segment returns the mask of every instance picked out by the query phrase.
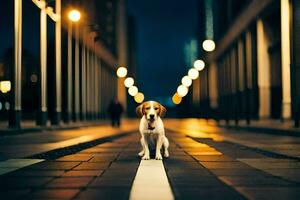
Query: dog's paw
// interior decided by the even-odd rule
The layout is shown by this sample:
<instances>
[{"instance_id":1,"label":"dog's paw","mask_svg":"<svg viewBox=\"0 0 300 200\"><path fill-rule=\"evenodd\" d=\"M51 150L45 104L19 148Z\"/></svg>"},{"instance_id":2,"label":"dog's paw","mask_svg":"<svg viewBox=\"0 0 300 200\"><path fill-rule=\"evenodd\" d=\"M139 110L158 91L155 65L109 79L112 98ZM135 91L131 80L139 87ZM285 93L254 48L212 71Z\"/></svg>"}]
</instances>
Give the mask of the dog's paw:
<instances>
[{"instance_id":1,"label":"dog's paw","mask_svg":"<svg viewBox=\"0 0 300 200\"><path fill-rule=\"evenodd\" d=\"M169 152L167 151L164 152L164 157L168 158L169 156Z\"/></svg>"},{"instance_id":2,"label":"dog's paw","mask_svg":"<svg viewBox=\"0 0 300 200\"><path fill-rule=\"evenodd\" d=\"M142 158L142 160L149 160L150 158L150 156L148 155L144 155Z\"/></svg>"},{"instance_id":3,"label":"dog's paw","mask_svg":"<svg viewBox=\"0 0 300 200\"><path fill-rule=\"evenodd\" d=\"M158 160L162 160L162 158L161 154L157 154L159 155L156 155L155 159Z\"/></svg>"},{"instance_id":4,"label":"dog's paw","mask_svg":"<svg viewBox=\"0 0 300 200\"><path fill-rule=\"evenodd\" d=\"M142 151L137 154L141 157L144 156L144 151Z\"/></svg>"}]
</instances>

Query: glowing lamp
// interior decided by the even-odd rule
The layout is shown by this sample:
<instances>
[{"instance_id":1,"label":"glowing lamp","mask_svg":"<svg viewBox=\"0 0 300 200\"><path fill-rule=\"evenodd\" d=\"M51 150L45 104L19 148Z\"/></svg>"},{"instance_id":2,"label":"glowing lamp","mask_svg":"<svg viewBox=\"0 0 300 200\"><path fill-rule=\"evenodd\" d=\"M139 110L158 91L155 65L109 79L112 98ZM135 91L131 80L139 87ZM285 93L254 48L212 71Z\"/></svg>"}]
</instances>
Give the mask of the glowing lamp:
<instances>
[{"instance_id":1,"label":"glowing lamp","mask_svg":"<svg viewBox=\"0 0 300 200\"><path fill-rule=\"evenodd\" d=\"M127 74L127 69L124 67L119 67L117 70L117 76L121 78L125 77Z\"/></svg>"},{"instance_id":2,"label":"glowing lamp","mask_svg":"<svg viewBox=\"0 0 300 200\"><path fill-rule=\"evenodd\" d=\"M181 85L177 88L177 92L180 97L182 97L186 96L188 92L188 88L186 86L182 85Z\"/></svg>"},{"instance_id":3,"label":"glowing lamp","mask_svg":"<svg viewBox=\"0 0 300 200\"><path fill-rule=\"evenodd\" d=\"M209 39L205 40L202 44L202 46L205 51L210 52L214 50L215 50L215 48L216 46L214 41Z\"/></svg>"},{"instance_id":4,"label":"glowing lamp","mask_svg":"<svg viewBox=\"0 0 300 200\"><path fill-rule=\"evenodd\" d=\"M134 79L130 77L127 77L124 81L124 83L125 87L129 88L134 85Z\"/></svg>"},{"instance_id":5,"label":"glowing lamp","mask_svg":"<svg viewBox=\"0 0 300 200\"><path fill-rule=\"evenodd\" d=\"M175 93L172 98L172 102L177 105L181 103L182 99L182 97L180 97L178 93Z\"/></svg>"},{"instance_id":6,"label":"glowing lamp","mask_svg":"<svg viewBox=\"0 0 300 200\"><path fill-rule=\"evenodd\" d=\"M81 14L78 10L74 9L70 11L69 10L68 17L72 22L78 22L80 20L81 16Z\"/></svg>"},{"instance_id":7,"label":"glowing lamp","mask_svg":"<svg viewBox=\"0 0 300 200\"><path fill-rule=\"evenodd\" d=\"M6 93L10 91L11 89L11 82L9 81L1 81L0 84L0 90L2 93Z\"/></svg>"},{"instance_id":8,"label":"glowing lamp","mask_svg":"<svg viewBox=\"0 0 300 200\"><path fill-rule=\"evenodd\" d=\"M193 80L197 79L199 76L199 71L194 68L190 69L188 72L188 76Z\"/></svg>"},{"instance_id":9,"label":"glowing lamp","mask_svg":"<svg viewBox=\"0 0 300 200\"><path fill-rule=\"evenodd\" d=\"M138 88L135 86L131 86L128 90L129 95L135 97L133 96L137 95L138 91Z\"/></svg>"},{"instance_id":10,"label":"glowing lamp","mask_svg":"<svg viewBox=\"0 0 300 200\"><path fill-rule=\"evenodd\" d=\"M134 96L134 100L138 103L142 103L144 100L144 94L139 92Z\"/></svg>"},{"instance_id":11,"label":"glowing lamp","mask_svg":"<svg viewBox=\"0 0 300 200\"><path fill-rule=\"evenodd\" d=\"M203 70L205 68L205 64L203 60L196 60L194 63L194 68L198 70L199 71Z\"/></svg>"},{"instance_id":12,"label":"glowing lamp","mask_svg":"<svg viewBox=\"0 0 300 200\"><path fill-rule=\"evenodd\" d=\"M192 79L188 76L184 76L181 81L182 85L186 86L187 87L191 86L192 84Z\"/></svg>"}]
</instances>

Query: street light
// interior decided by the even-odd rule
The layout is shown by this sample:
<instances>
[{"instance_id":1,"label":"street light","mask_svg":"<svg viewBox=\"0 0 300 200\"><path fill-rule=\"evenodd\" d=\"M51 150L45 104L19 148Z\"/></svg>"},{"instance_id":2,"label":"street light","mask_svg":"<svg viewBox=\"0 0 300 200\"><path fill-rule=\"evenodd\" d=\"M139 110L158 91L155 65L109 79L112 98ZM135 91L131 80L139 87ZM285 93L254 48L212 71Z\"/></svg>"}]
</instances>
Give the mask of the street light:
<instances>
[{"instance_id":1,"label":"street light","mask_svg":"<svg viewBox=\"0 0 300 200\"><path fill-rule=\"evenodd\" d=\"M192 84L192 79L188 76L184 76L181 81L183 83L181 84L187 87L191 86Z\"/></svg>"},{"instance_id":2,"label":"street light","mask_svg":"<svg viewBox=\"0 0 300 200\"><path fill-rule=\"evenodd\" d=\"M144 94L140 92L139 92L134 96L134 100L138 103L142 103L144 100Z\"/></svg>"},{"instance_id":3,"label":"street light","mask_svg":"<svg viewBox=\"0 0 300 200\"><path fill-rule=\"evenodd\" d=\"M72 10L68 12L68 18L70 21L68 24L68 98L68 112L66 121L69 122L71 119L73 106L72 105L72 94L73 96L72 89L72 60L72 22L78 22L80 19L81 15L79 11L75 9ZM80 108L79 105L79 41L78 39L79 35L78 31L79 31L77 26L75 32L76 36L75 37L75 91L74 89L75 97L75 114L77 120L79 116L78 113Z\"/></svg>"},{"instance_id":4,"label":"street light","mask_svg":"<svg viewBox=\"0 0 300 200\"><path fill-rule=\"evenodd\" d=\"M172 102L177 105L181 103L182 99L181 95L180 97L179 94L177 92L173 95L172 100Z\"/></svg>"},{"instance_id":5,"label":"street light","mask_svg":"<svg viewBox=\"0 0 300 200\"><path fill-rule=\"evenodd\" d=\"M205 51L210 52L214 50L216 46L214 41L210 39L205 40L202 44L202 46Z\"/></svg>"},{"instance_id":6,"label":"street light","mask_svg":"<svg viewBox=\"0 0 300 200\"><path fill-rule=\"evenodd\" d=\"M129 88L134 85L134 79L130 77L127 77L124 81L124 83L125 87Z\"/></svg>"},{"instance_id":7,"label":"street light","mask_svg":"<svg viewBox=\"0 0 300 200\"><path fill-rule=\"evenodd\" d=\"M124 67L119 67L117 70L117 76L121 78L125 77L127 74L127 69Z\"/></svg>"},{"instance_id":8,"label":"street light","mask_svg":"<svg viewBox=\"0 0 300 200\"><path fill-rule=\"evenodd\" d=\"M194 80L198 78L199 77L199 73L198 70L197 70L194 68L190 69L188 72L188 76L192 79Z\"/></svg>"},{"instance_id":9,"label":"street light","mask_svg":"<svg viewBox=\"0 0 300 200\"><path fill-rule=\"evenodd\" d=\"M194 63L194 68L198 70L199 71L203 70L205 68L205 64L203 60L196 60Z\"/></svg>"},{"instance_id":10,"label":"street light","mask_svg":"<svg viewBox=\"0 0 300 200\"><path fill-rule=\"evenodd\" d=\"M80 20L81 16L81 14L78 10L74 9L70 11L69 10L68 17L72 22L78 22Z\"/></svg>"},{"instance_id":11,"label":"street light","mask_svg":"<svg viewBox=\"0 0 300 200\"><path fill-rule=\"evenodd\" d=\"M131 86L128 90L129 95L134 96L138 93L138 88L135 86Z\"/></svg>"},{"instance_id":12,"label":"street light","mask_svg":"<svg viewBox=\"0 0 300 200\"><path fill-rule=\"evenodd\" d=\"M182 85L181 85L177 88L177 92L180 97L182 97L186 96L188 92L188 88L186 86Z\"/></svg>"}]
</instances>

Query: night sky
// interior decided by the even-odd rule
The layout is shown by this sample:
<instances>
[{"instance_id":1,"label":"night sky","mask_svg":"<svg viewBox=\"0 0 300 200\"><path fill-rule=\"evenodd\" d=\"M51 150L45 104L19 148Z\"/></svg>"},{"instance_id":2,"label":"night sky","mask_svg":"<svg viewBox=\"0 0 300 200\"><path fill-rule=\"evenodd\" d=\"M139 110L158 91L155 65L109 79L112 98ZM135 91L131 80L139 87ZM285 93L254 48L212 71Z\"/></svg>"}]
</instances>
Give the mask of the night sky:
<instances>
[{"instance_id":1,"label":"night sky","mask_svg":"<svg viewBox=\"0 0 300 200\"><path fill-rule=\"evenodd\" d=\"M136 18L137 40L137 81L137 85L145 94L146 99L156 99L161 101L164 98L171 97L176 90L182 76L180 68L185 68L188 66L183 66L183 51L184 43L195 37L196 37L197 24L198 20L198 9L197 0L173 1L175 0L127 0L127 4L128 14L132 15Z\"/></svg>"},{"instance_id":2,"label":"night sky","mask_svg":"<svg viewBox=\"0 0 300 200\"><path fill-rule=\"evenodd\" d=\"M175 92L178 85L183 74L181 73L183 68L187 68L190 66L184 66L183 62L184 58L183 52L184 44L196 36L197 24L199 20L197 0L176 1L172 0L126 0L128 14L134 16L136 23L136 34L137 72L137 85L142 92L144 92L146 99L152 99L161 101L165 98L171 97ZM32 54L38 57L39 49L39 9L30 1L23 1L23 47ZM9 0L5 0L1 3L0 12L3 17L0 21L0 30L5 30L0 32L0 63L3 58L3 54L5 50L13 45L13 1ZM48 38L54 38L54 23L48 21Z\"/></svg>"}]
</instances>

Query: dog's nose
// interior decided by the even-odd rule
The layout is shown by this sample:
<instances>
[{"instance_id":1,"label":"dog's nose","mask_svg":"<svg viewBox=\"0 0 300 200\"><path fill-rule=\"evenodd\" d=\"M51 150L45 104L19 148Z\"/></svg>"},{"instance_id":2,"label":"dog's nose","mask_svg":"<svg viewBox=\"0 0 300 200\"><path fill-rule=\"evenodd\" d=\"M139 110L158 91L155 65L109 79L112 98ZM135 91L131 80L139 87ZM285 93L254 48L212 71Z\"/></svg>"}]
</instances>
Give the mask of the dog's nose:
<instances>
[{"instance_id":1,"label":"dog's nose","mask_svg":"<svg viewBox=\"0 0 300 200\"><path fill-rule=\"evenodd\" d=\"M150 119L154 119L154 114L150 114Z\"/></svg>"}]
</instances>

